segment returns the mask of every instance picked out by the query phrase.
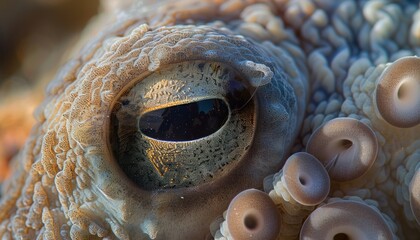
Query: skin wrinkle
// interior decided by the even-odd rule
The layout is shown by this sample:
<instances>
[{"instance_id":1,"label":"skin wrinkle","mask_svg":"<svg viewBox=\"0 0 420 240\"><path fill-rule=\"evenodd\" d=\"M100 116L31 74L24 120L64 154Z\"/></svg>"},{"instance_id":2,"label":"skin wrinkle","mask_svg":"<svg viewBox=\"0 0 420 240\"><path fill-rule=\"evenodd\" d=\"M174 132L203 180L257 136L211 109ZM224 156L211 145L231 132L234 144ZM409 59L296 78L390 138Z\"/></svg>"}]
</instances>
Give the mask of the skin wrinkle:
<instances>
[{"instance_id":1,"label":"skin wrinkle","mask_svg":"<svg viewBox=\"0 0 420 240\"><path fill-rule=\"evenodd\" d=\"M248 188L262 189L264 177L278 172L288 157L295 152L305 151L310 135L318 128L334 118L345 117L357 119L372 129L378 141L378 154L371 168L359 178L346 182L333 182L326 202L345 201L356 201L370 206L381 215L396 239L416 239L420 234L417 205L414 214L410 204L416 196L410 195L411 182L420 170L420 125L404 128L395 127L383 119L375 101L376 85L381 75L393 62L402 57L419 55L419 9L413 1L371 1L217 0L147 1L105 2L104 12L89 25L80 42L73 51L73 57L57 74L47 88L45 100L35 112L36 123L23 149L12 162L12 176L1 185L0 214L0 235L5 239L81 239L94 238L119 239L203 239L210 234L210 224L222 214L236 194ZM140 81L159 73L172 64L194 61L216 62L234 69L245 77L248 84L255 88L252 101L255 105L254 126L251 146L244 151L237 163L222 168L224 172L218 172L214 181L188 188L162 189L147 191L138 188L121 170L109 145L110 130L109 126L113 107L121 102L120 97ZM307 216L314 208L287 209L289 194L282 184L275 184L279 177L278 173L269 179L272 186L264 188L277 205L281 204L290 215ZM212 231L216 238L227 236L226 224L221 222L221 229ZM169 104L160 98L152 99L153 104ZM292 232L293 238L297 238L299 233Z\"/></svg>"}]
</instances>

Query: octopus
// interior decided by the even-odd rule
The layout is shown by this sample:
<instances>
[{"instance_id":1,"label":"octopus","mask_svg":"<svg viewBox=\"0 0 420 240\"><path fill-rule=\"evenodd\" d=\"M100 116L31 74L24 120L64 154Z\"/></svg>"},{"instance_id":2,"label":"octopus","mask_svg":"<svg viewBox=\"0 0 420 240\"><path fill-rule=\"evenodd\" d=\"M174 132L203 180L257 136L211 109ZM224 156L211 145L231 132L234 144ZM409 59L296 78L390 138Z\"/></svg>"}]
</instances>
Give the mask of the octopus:
<instances>
[{"instance_id":1,"label":"octopus","mask_svg":"<svg viewBox=\"0 0 420 240\"><path fill-rule=\"evenodd\" d=\"M0 236L4 239L332 239L420 239L420 57L420 10L417 1L364 0L228 0L134 1L104 1L103 12L89 24L67 63L58 72L47 87L45 99L34 113L36 122L22 149L11 162L9 177L1 183L0 216Z\"/></svg>"}]
</instances>

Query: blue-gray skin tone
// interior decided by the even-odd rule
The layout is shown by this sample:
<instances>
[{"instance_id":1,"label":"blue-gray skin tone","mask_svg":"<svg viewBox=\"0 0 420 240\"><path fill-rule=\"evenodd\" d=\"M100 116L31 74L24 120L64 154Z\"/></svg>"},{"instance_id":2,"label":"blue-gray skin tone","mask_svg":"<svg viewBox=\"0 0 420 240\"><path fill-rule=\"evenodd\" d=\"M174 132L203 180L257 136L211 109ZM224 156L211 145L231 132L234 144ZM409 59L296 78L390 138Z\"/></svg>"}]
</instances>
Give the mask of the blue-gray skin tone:
<instances>
[{"instance_id":1,"label":"blue-gray skin tone","mask_svg":"<svg viewBox=\"0 0 420 240\"><path fill-rule=\"evenodd\" d=\"M416 220L420 214L418 179L420 163L420 124L402 127L388 123L379 110L375 94L381 74L395 61L403 57L417 55L420 48L420 12L415 1L326 1L189 0L185 1L129 1L105 5L104 11L86 30L80 44L86 46L75 50L72 58L61 70L47 88L46 98L35 113L37 122L23 150L13 162L13 176L3 183L0 206L0 234L5 239L85 239L90 238L127 239L201 239L210 235L210 223L225 211L231 199L245 188L262 188L264 177L279 171L292 152L305 151L309 136L320 126L336 117L348 117L360 120L374 131L379 147L377 157L371 168L359 178L348 182L332 182L329 198L356 199L374 206L381 212L394 236L403 239L418 239L420 228ZM202 101L208 99L221 99L229 109L229 115L225 123L214 133L186 141L165 141L145 135L138 126L141 116L148 112ZM233 109L229 99L232 83L237 80L248 97L238 109ZM419 101L414 98L412 112L418 111ZM419 77L413 84L419 86Z\"/></svg>"}]
</instances>

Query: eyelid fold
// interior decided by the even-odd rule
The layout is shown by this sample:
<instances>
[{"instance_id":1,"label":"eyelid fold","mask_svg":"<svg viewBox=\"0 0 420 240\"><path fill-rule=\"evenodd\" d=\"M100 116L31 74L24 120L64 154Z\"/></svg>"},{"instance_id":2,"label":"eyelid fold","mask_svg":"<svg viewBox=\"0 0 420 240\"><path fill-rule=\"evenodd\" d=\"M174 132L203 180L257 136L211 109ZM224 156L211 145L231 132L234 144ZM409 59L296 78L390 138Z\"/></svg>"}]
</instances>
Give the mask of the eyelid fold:
<instances>
[{"instance_id":1,"label":"eyelid fold","mask_svg":"<svg viewBox=\"0 0 420 240\"><path fill-rule=\"evenodd\" d=\"M213 98L220 98L227 102L231 111L239 110L249 102L255 93L257 87L252 86L249 81L249 76L231 67L229 63L213 62L207 62L203 60L197 61L190 61L171 64L160 69L157 73L152 73L139 81L130 91L118 99L126 99L119 101L123 106L123 101L128 101L127 97L141 98L141 108L140 115L153 111L164 108L187 104ZM259 76L259 81L264 77ZM267 80L270 81L271 77Z\"/></svg>"}]
</instances>

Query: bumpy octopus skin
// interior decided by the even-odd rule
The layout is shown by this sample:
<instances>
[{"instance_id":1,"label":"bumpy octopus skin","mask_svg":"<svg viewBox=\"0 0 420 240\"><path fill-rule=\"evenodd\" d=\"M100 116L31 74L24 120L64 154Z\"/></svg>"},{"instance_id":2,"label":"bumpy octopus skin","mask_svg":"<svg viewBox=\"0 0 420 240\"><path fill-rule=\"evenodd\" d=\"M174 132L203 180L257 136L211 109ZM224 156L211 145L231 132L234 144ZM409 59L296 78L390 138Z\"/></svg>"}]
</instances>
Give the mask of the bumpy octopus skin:
<instances>
[{"instance_id":1,"label":"bumpy octopus skin","mask_svg":"<svg viewBox=\"0 0 420 240\"><path fill-rule=\"evenodd\" d=\"M119 9L108 8L85 32L86 43L61 70L47 88L45 100L35 112L36 123L23 149L12 162L12 176L2 183L0 206L0 236L5 239L203 239L212 235L218 239L232 238L221 216L236 195L247 188L264 189L279 207L279 215L291 214L290 205L302 217L291 225L282 216L278 239L298 238L296 231L316 226L311 221L321 216L334 224L339 222L321 214L341 202L364 212L372 211L379 223L371 226L385 226L385 238L420 239L420 99L420 64L417 57L420 49L420 11L415 1L239 0L187 0L182 1L133 1ZM331 176L329 196L319 205L302 205L302 201L291 201L287 191L289 173L279 171L293 153L306 151L319 158ZM153 125L155 121L172 121L171 117L158 118L185 109L206 108L209 104L218 111L206 112L220 121L206 132L200 128L189 131L196 123L177 121L183 133L173 129L170 135L160 136L161 129ZM351 164L365 164L364 171L342 179L334 177L333 171L346 171L346 164L354 171L360 168ZM348 151L354 151L354 155L337 153L333 159L321 160L326 151ZM365 157L365 145L373 158L370 162L352 160L351 156ZM308 171L309 167L299 168L299 162L291 166L292 174ZM321 138L315 138L316 129L327 129L331 126L341 126L337 129L320 130ZM318 141L324 142L318 150L307 145ZM358 131L361 135L351 136L353 127ZM301 239L314 239L302 232ZM251 198L251 205L258 206Z\"/></svg>"}]
</instances>

